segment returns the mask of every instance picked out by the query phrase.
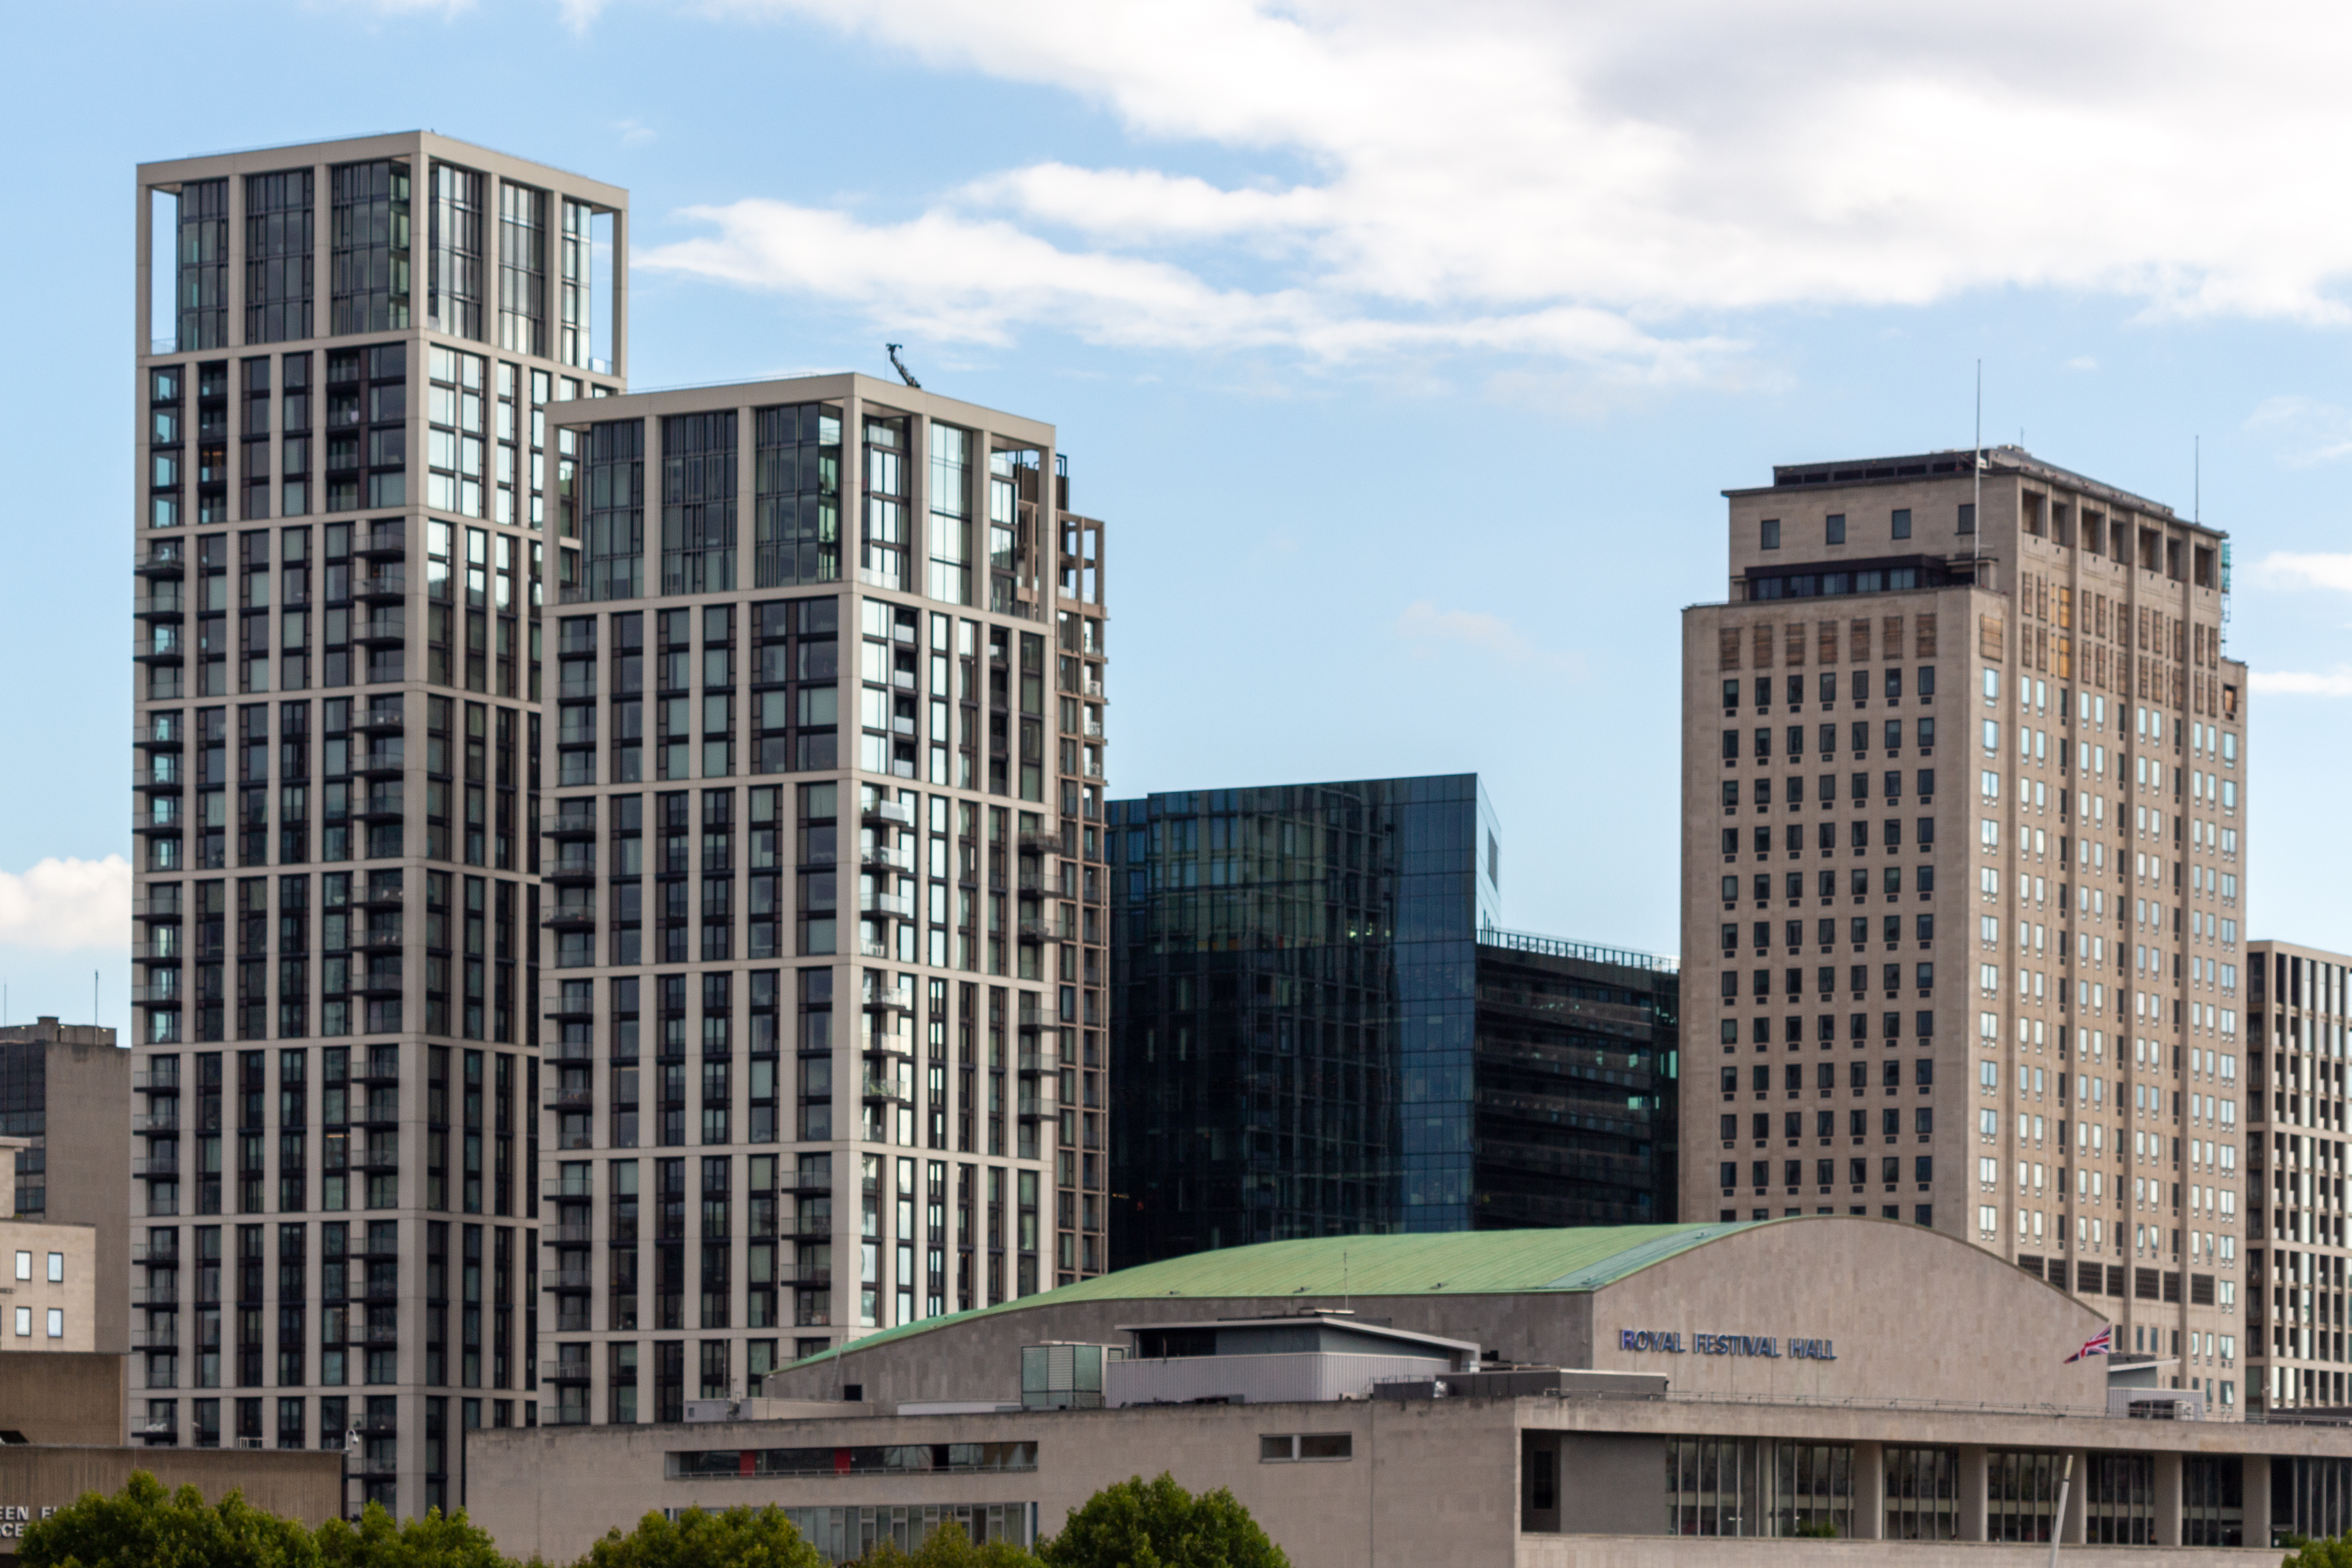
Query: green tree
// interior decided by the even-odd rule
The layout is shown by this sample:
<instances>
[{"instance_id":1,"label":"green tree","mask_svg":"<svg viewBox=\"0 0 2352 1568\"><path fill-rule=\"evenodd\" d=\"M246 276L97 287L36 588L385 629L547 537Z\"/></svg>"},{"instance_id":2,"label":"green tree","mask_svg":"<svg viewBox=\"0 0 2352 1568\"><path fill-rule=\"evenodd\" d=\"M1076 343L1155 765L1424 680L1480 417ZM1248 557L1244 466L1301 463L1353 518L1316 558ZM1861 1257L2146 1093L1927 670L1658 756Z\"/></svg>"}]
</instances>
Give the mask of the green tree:
<instances>
[{"instance_id":1,"label":"green tree","mask_svg":"<svg viewBox=\"0 0 2352 1568\"><path fill-rule=\"evenodd\" d=\"M593 1544L580 1568L830 1568L823 1555L803 1538L781 1508L742 1506L717 1512L688 1509L673 1522L657 1512L648 1512L627 1536L615 1528Z\"/></svg>"},{"instance_id":2,"label":"green tree","mask_svg":"<svg viewBox=\"0 0 2352 1568\"><path fill-rule=\"evenodd\" d=\"M379 1503L369 1502L356 1526L340 1519L328 1521L317 1531L317 1545L322 1568L514 1568L510 1560L499 1554L488 1534L469 1522L463 1510L446 1519L436 1508L425 1516L396 1523Z\"/></svg>"},{"instance_id":3,"label":"green tree","mask_svg":"<svg viewBox=\"0 0 2352 1568\"><path fill-rule=\"evenodd\" d=\"M1139 1476L1100 1490L1070 1515L1063 1531L1042 1543L1036 1554L1048 1568L1289 1568L1288 1559L1225 1488L1193 1497L1165 1473L1147 1484Z\"/></svg>"},{"instance_id":4,"label":"green tree","mask_svg":"<svg viewBox=\"0 0 2352 1568\"><path fill-rule=\"evenodd\" d=\"M961 1524L950 1522L942 1525L912 1553L905 1552L889 1541L881 1542L861 1560L858 1568L1037 1568L1038 1559L1025 1549L1001 1540L975 1545Z\"/></svg>"},{"instance_id":5,"label":"green tree","mask_svg":"<svg viewBox=\"0 0 2352 1568\"><path fill-rule=\"evenodd\" d=\"M2290 1545L2295 1549L2283 1562L2282 1568L2352 1568L2352 1532L2331 1539L2313 1540L2298 1537L2291 1539Z\"/></svg>"},{"instance_id":6,"label":"green tree","mask_svg":"<svg viewBox=\"0 0 2352 1568\"><path fill-rule=\"evenodd\" d=\"M92 1491L26 1529L18 1554L23 1568L58 1568L72 1563L82 1568L320 1568L318 1544L304 1525L252 1509L235 1489L215 1505L208 1505L192 1485L168 1493L152 1473L132 1473L121 1492L110 1497Z\"/></svg>"}]
</instances>

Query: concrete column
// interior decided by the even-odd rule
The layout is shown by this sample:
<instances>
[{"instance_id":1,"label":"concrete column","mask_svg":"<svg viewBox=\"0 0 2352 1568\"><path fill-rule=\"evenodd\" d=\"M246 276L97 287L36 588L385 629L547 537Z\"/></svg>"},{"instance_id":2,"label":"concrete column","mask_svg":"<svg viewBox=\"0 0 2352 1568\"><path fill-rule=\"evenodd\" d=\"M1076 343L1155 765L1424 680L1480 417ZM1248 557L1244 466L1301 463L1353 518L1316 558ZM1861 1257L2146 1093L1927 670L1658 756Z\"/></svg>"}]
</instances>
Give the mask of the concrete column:
<instances>
[{"instance_id":1,"label":"concrete column","mask_svg":"<svg viewBox=\"0 0 2352 1568\"><path fill-rule=\"evenodd\" d=\"M2156 1543L2162 1546L2178 1546L2181 1544L2183 1516L2183 1456L2178 1452L2159 1452L2154 1456L2154 1493Z\"/></svg>"},{"instance_id":2,"label":"concrete column","mask_svg":"<svg viewBox=\"0 0 2352 1568\"><path fill-rule=\"evenodd\" d=\"M2248 1547L2268 1547L2272 1537L2271 1501L2271 1455L2249 1454L2242 1458L2243 1541Z\"/></svg>"},{"instance_id":3,"label":"concrete column","mask_svg":"<svg viewBox=\"0 0 2352 1568\"><path fill-rule=\"evenodd\" d=\"M1981 1446L1962 1445L1958 1451L1958 1471L1957 1521L1958 1538L1962 1541L1979 1542L1989 1539L1989 1516L1987 1449Z\"/></svg>"},{"instance_id":4,"label":"concrete column","mask_svg":"<svg viewBox=\"0 0 2352 1568\"><path fill-rule=\"evenodd\" d=\"M2060 1522L2060 1538L2063 1544L2076 1545L2084 1543L2085 1536L2086 1502L2089 1477L2088 1453L2077 1450L2073 1452L2073 1480L2068 1489L2064 1517Z\"/></svg>"},{"instance_id":5,"label":"concrete column","mask_svg":"<svg viewBox=\"0 0 2352 1568\"><path fill-rule=\"evenodd\" d=\"M1856 1442L1853 1447L1853 1489L1854 1508L1853 1536L1858 1539L1884 1539L1885 1502L1885 1469L1882 1445L1873 1442Z\"/></svg>"}]
</instances>

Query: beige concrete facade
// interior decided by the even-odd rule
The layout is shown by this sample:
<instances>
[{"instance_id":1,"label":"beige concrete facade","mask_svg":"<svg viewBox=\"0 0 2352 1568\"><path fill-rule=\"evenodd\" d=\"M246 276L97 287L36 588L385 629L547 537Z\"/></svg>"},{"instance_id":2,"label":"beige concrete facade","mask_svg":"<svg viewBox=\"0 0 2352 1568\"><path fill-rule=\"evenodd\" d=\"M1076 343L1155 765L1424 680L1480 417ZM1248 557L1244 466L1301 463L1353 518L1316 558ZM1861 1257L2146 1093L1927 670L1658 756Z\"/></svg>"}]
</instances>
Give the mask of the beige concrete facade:
<instances>
[{"instance_id":1,"label":"beige concrete facade","mask_svg":"<svg viewBox=\"0 0 2352 1568\"><path fill-rule=\"evenodd\" d=\"M543 1424L676 1419L683 1400L740 1396L777 1366L882 1328L1010 1300L1103 1271L1108 921L1103 843L1106 637L1104 525L1067 511L1053 426L894 383L845 374L631 395L565 410L593 487L598 429L630 431L650 484L682 459L665 447L687 423L729 430L739 542L698 581L659 549L661 497L648 496L645 595L567 589L554 618L547 816L554 949L546 977L554 1025L544 1161L552 1321L542 1325ZM829 575L802 576L789 543L763 542L778 481L762 421L807 408L834 422L839 528ZM661 1013L647 964L696 961L690 1015ZM664 809L688 815L705 836L690 867L654 817ZM665 616L703 653L698 682L676 670ZM641 984L643 1022L624 1023L615 984ZM661 1218L666 1180L688 1181L683 1212ZM666 895L695 911L688 930L667 919ZM621 814L645 805L642 841ZM626 858L647 841L651 875ZM732 676L709 675L711 647Z\"/></svg>"},{"instance_id":2,"label":"beige concrete facade","mask_svg":"<svg viewBox=\"0 0 2352 1568\"><path fill-rule=\"evenodd\" d=\"M2118 1349L2168 1359L2226 1415L2242 1408L2242 1011L2247 765L2244 667L2222 654L2225 540L2165 507L2005 447L1989 449L1979 476L1968 452L1777 468L1771 487L1727 491L1728 600L1685 611L1683 1217L1844 1211L1923 1222L2044 1274L2117 1321Z\"/></svg>"},{"instance_id":3,"label":"beige concrete facade","mask_svg":"<svg viewBox=\"0 0 2352 1568\"><path fill-rule=\"evenodd\" d=\"M538 1333L536 733L551 519L568 465L549 423L562 403L619 392L627 374L629 199L621 188L423 131L144 163L135 173L134 416L134 1052L131 1102L131 1428L153 1446L362 1440L352 1491L410 1516L446 1503L459 1428L535 1419ZM468 756L452 728L473 718L487 731ZM471 894L479 905L470 932L448 910ZM456 1085L471 1061L481 1070L471 1100ZM460 662L427 681L436 647ZM472 557L453 579L446 540Z\"/></svg>"}]
</instances>

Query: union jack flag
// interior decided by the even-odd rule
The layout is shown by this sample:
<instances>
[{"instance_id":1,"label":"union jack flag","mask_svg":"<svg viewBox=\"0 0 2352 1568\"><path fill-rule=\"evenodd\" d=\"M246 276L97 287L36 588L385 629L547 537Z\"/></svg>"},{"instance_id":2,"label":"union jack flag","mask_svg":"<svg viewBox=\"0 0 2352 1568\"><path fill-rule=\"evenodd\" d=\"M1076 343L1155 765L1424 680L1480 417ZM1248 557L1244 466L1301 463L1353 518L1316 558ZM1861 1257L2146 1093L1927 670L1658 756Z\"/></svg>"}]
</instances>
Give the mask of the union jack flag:
<instances>
[{"instance_id":1,"label":"union jack flag","mask_svg":"<svg viewBox=\"0 0 2352 1568\"><path fill-rule=\"evenodd\" d=\"M2093 1336L2075 1352L2065 1359L2065 1363L2071 1363L2088 1357L2111 1354L2113 1348L2113 1325L2104 1327Z\"/></svg>"}]
</instances>

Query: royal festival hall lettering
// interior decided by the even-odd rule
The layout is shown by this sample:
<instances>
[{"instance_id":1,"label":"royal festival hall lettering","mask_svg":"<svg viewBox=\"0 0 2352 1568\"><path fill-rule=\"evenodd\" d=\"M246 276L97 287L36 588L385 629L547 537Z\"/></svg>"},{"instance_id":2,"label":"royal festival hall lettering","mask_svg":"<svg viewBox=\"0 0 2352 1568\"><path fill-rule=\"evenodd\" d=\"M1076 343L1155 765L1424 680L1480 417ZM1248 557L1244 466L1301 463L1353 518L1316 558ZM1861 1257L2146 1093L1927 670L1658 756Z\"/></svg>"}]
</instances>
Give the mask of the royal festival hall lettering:
<instances>
[{"instance_id":1,"label":"royal festival hall lettering","mask_svg":"<svg viewBox=\"0 0 2352 1568\"><path fill-rule=\"evenodd\" d=\"M1619 1348L1623 1351L1833 1361L1837 1359L1832 1339L1802 1338L1672 1331L1621 1329Z\"/></svg>"}]
</instances>

